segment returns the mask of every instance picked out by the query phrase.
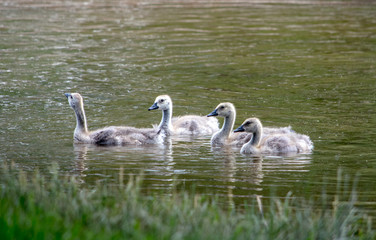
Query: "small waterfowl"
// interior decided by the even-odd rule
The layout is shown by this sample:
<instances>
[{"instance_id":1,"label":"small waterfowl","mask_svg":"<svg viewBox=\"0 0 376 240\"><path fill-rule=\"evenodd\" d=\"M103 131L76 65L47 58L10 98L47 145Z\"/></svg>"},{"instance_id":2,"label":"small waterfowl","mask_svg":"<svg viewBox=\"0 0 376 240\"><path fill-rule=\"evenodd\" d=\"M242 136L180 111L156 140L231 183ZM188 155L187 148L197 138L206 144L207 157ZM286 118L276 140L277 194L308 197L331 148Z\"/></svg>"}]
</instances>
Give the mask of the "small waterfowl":
<instances>
[{"instance_id":1,"label":"small waterfowl","mask_svg":"<svg viewBox=\"0 0 376 240\"><path fill-rule=\"evenodd\" d=\"M219 130L219 124L217 119L209 119L204 116L190 115L181 116L177 117L172 117L173 110L173 106L171 98L167 95L159 95L155 100L154 104L148 109L149 111L158 109L162 110L162 119L158 127L158 129L164 130L168 135L193 135L197 136L202 135L211 135L215 132Z\"/></svg>"},{"instance_id":2,"label":"small waterfowl","mask_svg":"<svg viewBox=\"0 0 376 240\"><path fill-rule=\"evenodd\" d=\"M76 126L74 132L74 142L79 143L88 143L100 145L122 145L133 144L137 145L148 144L159 144L163 143L164 137L164 133L158 129L139 128L124 126L111 126L100 129L93 131L89 131L87 125L86 117L84 109L83 98L79 93L65 93L65 97L66 96L70 105L74 111L76 116Z\"/></svg>"},{"instance_id":3,"label":"small waterfowl","mask_svg":"<svg viewBox=\"0 0 376 240\"><path fill-rule=\"evenodd\" d=\"M234 125L236 117L236 110L233 104L228 102L224 102L219 104L214 111L207 115L207 117L217 116L224 117L224 122L222 127L219 131L212 135L211 142L212 146L231 145L237 147L242 147L246 143L252 138L252 133L244 132L232 132ZM282 128L263 128L263 132L265 136L274 133L284 133L292 131L291 127L286 127Z\"/></svg>"},{"instance_id":4,"label":"small waterfowl","mask_svg":"<svg viewBox=\"0 0 376 240\"><path fill-rule=\"evenodd\" d=\"M244 121L242 125L233 132L245 132L253 134L252 138L245 144L241 148L240 152L244 154L273 153L306 153L312 151L313 147L313 143L307 135L299 134L293 131L276 132L272 132L267 135L263 138L263 127L260 120L257 118L249 118Z\"/></svg>"},{"instance_id":5,"label":"small waterfowl","mask_svg":"<svg viewBox=\"0 0 376 240\"><path fill-rule=\"evenodd\" d=\"M226 103L221 103L216 107L214 111L207 115L207 117L217 116L224 117L224 122L222 128L218 131L212 135L211 142L212 146L233 145L240 147L251 139L252 134L248 133L232 133L235 121L236 116L236 112L235 108L233 104L228 102L224 102Z\"/></svg>"}]
</instances>

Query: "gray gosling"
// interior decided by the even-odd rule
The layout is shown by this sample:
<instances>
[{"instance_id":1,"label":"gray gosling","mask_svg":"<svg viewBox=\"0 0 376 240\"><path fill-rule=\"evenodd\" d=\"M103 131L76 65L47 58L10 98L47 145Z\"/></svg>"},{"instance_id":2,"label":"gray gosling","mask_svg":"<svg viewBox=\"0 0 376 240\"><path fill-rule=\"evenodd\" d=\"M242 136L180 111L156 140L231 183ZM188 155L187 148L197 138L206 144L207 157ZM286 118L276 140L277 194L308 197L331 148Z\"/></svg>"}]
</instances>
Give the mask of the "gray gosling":
<instances>
[{"instance_id":1,"label":"gray gosling","mask_svg":"<svg viewBox=\"0 0 376 240\"><path fill-rule=\"evenodd\" d=\"M232 132L234 125L236 117L236 110L233 104L228 102L224 102L226 103L221 103L216 107L214 111L207 115L207 117L217 116L224 117L224 122L222 128L212 136L211 141L212 146L216 146L231 145L237 147L242 147L246 143L252 138L252 133L244 132ZM279 133L285 133L293 131L290 126L289 127L279 128L263 128L264 137L270 134Z\"/></svg>"},{"instance_id":2,"label":"gray gosling","mask_svg":"<svg viewBox=\"0 0 376 240\"><path fill-rule=\"evenodd\" d=\"M74 111L76 116L76 126L74 132L74 143L87 143L101 145L126 145L130 144L134 145L151 144L162 144L164 140L164 132L157 129L137 128L133 127L121 126L111 126L100 129L93 131L88 130L86 118L84 110L83 97L78 93L65 93L65 97L66 96L70 105Z\"/></svg>"},{"instance_id":3,"label":"gray gosling","mask_svg":"<svg viewBox=\"0 0 376 240\"><path fill-rule=\"evenodd\" d=\"M211 142L212 146L234 145L240 147L251 139L252 135L251 133L232 133L235 121L236 116L236 112L235 108L233 104L228 102L224 102L226 103L221 103L216 107L214 111L207 115L207 117L217 116L224 117L224 122L222 128L218 131L212 135Z\"/></svg>"},{"instance_id":4,"label":"gray gosling","mask_svg":"<svg viewBox=\"0 0 376 240\"><path fill-rule=\"evenodd\" d=\"M253 154L266 153L270 154L277 153L308 153L312 151L313 147L313 144L308 135L299 134L293 131L286 132L282 133L272 133L264 137L263 136L263 127L260 120L257 118L249 118L244 121L242 125L233 132L243 132L252 133L253 137L245 144L241 148L240 152L244 154Z\"/></svg>"},{"instance_id":5,"label":"gray gosling","mask_svg":"<svg viewBox=\"0 0 376 240\"><path fill-rule=\"evenodd\" d=\"M171 98L167 95L159 95L155 100L154 104L148 109L149 111L158 109L162 110L162 119L157 129L161 129L165 131L167 135L197 135L195 136L204 135L211 135L215 132L219 130L219 124L217 119L209 119L204 116L190 115L181 116L172 118L173 106Z\"/></svg>"}]
</instances>

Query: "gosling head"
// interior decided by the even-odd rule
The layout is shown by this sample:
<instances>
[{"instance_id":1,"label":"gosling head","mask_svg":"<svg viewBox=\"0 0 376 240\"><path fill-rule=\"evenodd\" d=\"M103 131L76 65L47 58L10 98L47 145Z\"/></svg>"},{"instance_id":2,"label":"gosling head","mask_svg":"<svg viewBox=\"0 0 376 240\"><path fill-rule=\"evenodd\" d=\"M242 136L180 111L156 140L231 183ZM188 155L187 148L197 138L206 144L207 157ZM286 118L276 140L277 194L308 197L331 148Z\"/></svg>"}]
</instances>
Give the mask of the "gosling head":
<instances>
[{"instance_id":1,"label":"gosling head","mask_svg":"<svg viewBox=\"0 0 376 240\"><path fill-rule=\"evenodd\" d=\"M207 117L216 116L227 117L234 113L235 113L235 108L233 104L228 102L224 103L220 103L216 108L214 111L207 115Z\"/></svg>"},{"instance_id":2,"label":"gosling head","mask_svg":"<svg viewBox=\"0 0 376 240\"><path fill-rule=\"evenodd\" d=\"M78 93L65 93L65 95L67 98L70 105L73 109L75 109L81 106L83 106L83 100L82 96Z\"/></svg>"},{"instance_id":3,"label":"gosling head","mask_svg":"<svg viewBox=\"0 0 376 240\"><path fill-rule=\"evenodd\" d=\"M154 104L147 110L157 110L155 109L167 110L171 108L172 104L171 98L167 95L161 95L156 98Z\"/></svg>"},{"instance_id":4,"label":"gosling head","mask_svg":"<svg viewBox=\"0 0 376 240\"><path fill-rule=\"evenodd\" d=\"M246 132L255 133L257 130L258 129L262 128L262 125L259 119L257 118L248 118L243 122L241 126L234 130L234 132Z\"/></svg>"}]
</instances>

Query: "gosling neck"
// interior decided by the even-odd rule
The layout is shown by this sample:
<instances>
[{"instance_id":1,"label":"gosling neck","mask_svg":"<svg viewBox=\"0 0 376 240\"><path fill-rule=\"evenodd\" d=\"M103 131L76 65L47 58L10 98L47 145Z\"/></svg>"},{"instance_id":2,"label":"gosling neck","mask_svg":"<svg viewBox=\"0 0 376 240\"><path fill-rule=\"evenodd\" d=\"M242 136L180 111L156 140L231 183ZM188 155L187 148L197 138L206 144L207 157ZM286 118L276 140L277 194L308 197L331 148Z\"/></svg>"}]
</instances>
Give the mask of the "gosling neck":
<instances>
[{"instance_id":1,"label":"gosling neck","mask_svg":"<svg viewBox=\"0 0 376 240\"><path fill-rule=\"evenodd\" d=\"M88 134L87 122L86 119L85 112L82 104L81 106L75 109L76 118L76 122L75 135Z\"/></svg>"},{"instance_id":2,"label":"gosling neck","mask_svg":"<svg viewBox=\"0 0 376 240\"><path fill-rule=\"evenodd\" d=\"M226 144L226 141L229 137L234 125L236 114L235 112L230 112L230 114L224 118L224 122L222 128L216 133L212 136L212 141L211 139L212 145L222 145Z\"/></svg>"},{"instance_id":3,"label":"gosling neck","mask_svg":"<svg viewBox=\"0 0 376 240\"><path fill-rule=\"evenodd\" d=\"M222 129L220 130L223 136L227 139L230 135L234 126L236 115L236 114L233 110L229 115L225 117Z\"/></svg>"},{"instance_id":4,"label":"gosling neck","mask_svg":"<svg viewBox=\"0 0 376 240\"><path fill-rule=\"evenodd\" d=\"M256 129L253 133L252 138L249 142L248 144L254 147L259 148L260 146L260 144L262 136L262 126L258 125Z\"/></svg>"},{"instance_id":5,"label":"gosling neck","mask_svg":"<svg viewBox=\"0 0 376 240\"><path fill-rule=\"evenodd\" d=\"M162 110L162 119L159 125L159 129L163 129L166 133L168 135L172 134L172 115L172 103L170 103L170 107L164 110Z\"/></svg>"}]
</instances>

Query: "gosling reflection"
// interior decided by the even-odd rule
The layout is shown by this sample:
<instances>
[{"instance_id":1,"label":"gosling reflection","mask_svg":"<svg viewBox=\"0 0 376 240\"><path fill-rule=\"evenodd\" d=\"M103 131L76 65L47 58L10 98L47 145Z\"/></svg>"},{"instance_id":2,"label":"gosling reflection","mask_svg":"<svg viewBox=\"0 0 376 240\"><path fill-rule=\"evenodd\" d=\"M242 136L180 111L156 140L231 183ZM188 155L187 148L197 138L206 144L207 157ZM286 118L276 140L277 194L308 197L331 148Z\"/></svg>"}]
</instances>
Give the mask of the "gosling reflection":
<instances>
[{"instance_id":1,"label":"gosling reflection","mask_svg":"<svg viewBox=\"0 0 376 240\"><path fill-rule=\"evenodd\" d=\"M148 146L143 153L147 154L147 156L151 161L150 160L151 165L149 170L147 171L151 171L154 173L153 174L165 176L169 177L174 175L174 166L175 164L173 159L173 155L172 142L170 137L165 138L165 144L163 145ZM167 179L171 181L171 185L172 187L172 178Z\"/></svg>"},{"instance_id":2,"label":"gosling reflection","mask_svg":"<svg viewBox=\"0 0 376 240\"><path fill-rule=\"evenodd\" d=\"M262 167L263 160L262 156L254 156L250 158L248 158L248 171L249 175L248 182L255 185L261 186L261 185L263 181L264 174L263 173L263 165ZM261 187L256 189L259 191L263 191Z\"/></svg>"},{"instance_id":3,"label":"gosling reflection","mask_svg":"<svg viewBox=\"0 0 376 240\"><path fill-rule=\"evenodd\" d=\"M228 203L228 207L233 209L235 207L234 196L234 192L233 194L234 189L236 186L236 177L235 177L237 170L235 154L232 149L228 146L223 146L221 152L222 150L222 155L224 158L224 169L223 167L224 175L226 180L227 190ZM220 152L215 152L218 153Z\"/></svg>"},{"instance_id":4,"label":"gosling reflection","mask_svg":"<svg viewBox=\"0 0 376 240\"><path fill-rule=\"evenodd\" d=\"M122 178L126 180L129 178L129 175L139 174L144 173L145 175L149 174L165 176L171 180L171 186L172 184L172 176L174 173L174 165L171 139L166 137L164 145L130 146L126 148L119 146L114 146L106 147L89 144L74 144L73 149L75 158L72 171L80 183L85 183L86 180L89 184L91 184L99 180L100 181L119 174L119 169L123 167Z\"/></svg>"},{"instance_id":5,"label":"gosling reflection","mask_svg":"<svg viewBox=\"0 0 376 240\"><path fill-rule=\"evenodd\" d=\"M79 183L84 183L84 179L86 175L85 172L87 169L86 165L87 157L88 146L85 144L74 144L74 149L73 147L75 157L74 164L73 172Z\"/></svg>"},{"instance_id":6,"label":"gosling reflection","mask_svg":"<svg viewBox=\"0 0 376 240\"><path fill-rule=\"evenodd\" d=\"M263 190L262 186L263 178L264 177L262 163L263 165L263 160L262 156L253 155L252 157L248 156L239 155L237 150L230 146L221 146L223 147L213 149L212 146L212 152L215 158L222 159L223 163L222 174L224 181L227 188L228 206L231 208L235 206L235 199L240 199L241 197L253 195L254 196L258 196L261 191Z\"/></svg>"}]
</instances>

